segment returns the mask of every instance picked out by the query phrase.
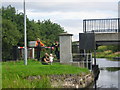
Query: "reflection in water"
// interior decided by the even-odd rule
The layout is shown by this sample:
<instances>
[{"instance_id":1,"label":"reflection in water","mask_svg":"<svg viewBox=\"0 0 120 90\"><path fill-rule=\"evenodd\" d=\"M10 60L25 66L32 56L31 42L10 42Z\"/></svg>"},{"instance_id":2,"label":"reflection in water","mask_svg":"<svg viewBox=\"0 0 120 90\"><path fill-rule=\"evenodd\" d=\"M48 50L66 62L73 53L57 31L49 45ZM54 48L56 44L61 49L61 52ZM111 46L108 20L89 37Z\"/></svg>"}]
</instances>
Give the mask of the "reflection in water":
<instances>
[{"instance_id":1,"label":"reflection in water","mask_svg":"<svg viewBox=\"0 0 120 90\"><path fill-rule=\"evenodd\" d=\"M99 77L97 81L97 87L100 88L98 87L102 88L100 87L105 88L116 88L114 87L118 88L118 71L114 72L112 72L105 70L101 70L99 76Z\"/></svg>"},{"instance_id":2,"label":"reflection in water","mask_svg":"<svg viewBox=\"0 0 120 90\"><path fill-rule=\"evenodd\" d=\"M103 68L100 68L100 70L106 70L111 72L115 72L120 70L120 67L107 67Z\"/></svg>"},{"instance_id":3,"label":"reflection in water","mask_svg":"<svg viewBox=\"0 0 120 90\"><path fill-rule=\"evenodd\" d=\"M118 67L120 66L118 66L120 62L118 61L111 61L104 58L97 58L97 63L101 69L101 67Z\"/></svg>"},{"instance_id":4,"label":"reflection in water","mask_svg":"<svg viewBox=\"0 0 120 90\"><path fill-rule=\"evenodd\" d=\"M98 80L96 82L96 87L94 84L94 88L97 88L95 87L100 88L119 88L118 85L118 81L119 77L118 79L118 73L120 73L120 67L118 67L118 65L119 61L109 61L106 59L97 59L97 64L98 64L100 68L100 72Z\"/></svg>"}]
</instances>

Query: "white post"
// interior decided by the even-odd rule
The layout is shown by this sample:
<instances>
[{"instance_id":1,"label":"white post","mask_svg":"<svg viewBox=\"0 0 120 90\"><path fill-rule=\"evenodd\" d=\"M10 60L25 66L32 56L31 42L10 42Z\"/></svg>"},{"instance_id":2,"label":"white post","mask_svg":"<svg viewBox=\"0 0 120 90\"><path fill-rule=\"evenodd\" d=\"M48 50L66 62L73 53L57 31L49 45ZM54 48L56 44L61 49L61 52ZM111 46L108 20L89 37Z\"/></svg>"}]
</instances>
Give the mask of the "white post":
<instances>
[{"instance_id":1,"label":"white post","mask_svg":"<svg viewBox=\"0 0 120 90\"><path fill-rule=\"evenodd\" d=\"M32 59L34 59L34 48L32 48Z\"/></svg>"},{"instance_id":2,"label":"white post","mask_svg":"<svg viewBox=\"0 0 120 90\"><path fill-rule=\"evenodd\" d=\"M26 10L25 5L25 0L24 1L24 50L25 48L24 53L24 64L27 65L27 41L26 28L26 13L25 8Z\"/></svg>"}]
</instances>

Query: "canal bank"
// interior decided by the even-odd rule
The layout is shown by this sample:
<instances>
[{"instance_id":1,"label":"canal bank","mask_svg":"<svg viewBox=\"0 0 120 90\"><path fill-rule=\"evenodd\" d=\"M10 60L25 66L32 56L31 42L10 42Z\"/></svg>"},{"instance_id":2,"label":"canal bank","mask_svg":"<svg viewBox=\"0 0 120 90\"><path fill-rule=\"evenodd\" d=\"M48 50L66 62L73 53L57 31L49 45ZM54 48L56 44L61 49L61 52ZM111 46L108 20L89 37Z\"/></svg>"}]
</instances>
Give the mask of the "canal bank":
<instances>
[{"instance_id":1,"label":"canal bank","mask_svg":"<svg viewBox=\"0 0 120 90\"><path fill-rule=\"evenodd\" d=\"M90 86L93 82L94 81L94 77L92 73L87 73L89 74L83 73L79 74L68 74L54 75L50 75L44 76L44 77L39 75L37 76L30 76L25 79L32 81L37 80L42 80L43 78L47 78L50 82L51 87L54 88L86 88Z\"/></svg>"},{"instance_id":2,"label":"canal bank","mask_svg":"<svg viewBox=\"0 0 120 90\"><path fill-rule=\"evenodd\" d=\"M2 87L5 88L52 88L51 86L51 82L55 80L55 78L61 78L64 77L63 81L69 82L69 80L75 79L73 80L78 80L79 75L83 75L83 76L85 75L87 77L86 75L90 73L88 69L84 68L77 67L69 65L63 65L59 63L54 63L51 65L42 65L41 63L34 60L28 60L28 64L27 66L23 65L23 61L19 61L13 62L14 61L8 62L2 62ZM73 78L74 75L77 78ZM81 80L81 81L83 80L84 81L83 77ZM50 76L51 76L51 78L47 77ZM83 82L82 86L84 84ZM58 74L58 77L57 76Z\"/></svg>"},{"instance_id":3,"label":"canal bank","mask_svg":"<svg viewBox=\"0 0 120 90\"><path fill-rule=\"evenodd\" d=\"M61 75L51 75L50 78L52 87L56 88L60 87L65 88L84 88L89 86L94 80L92 73L88 74L75 74Z\"/></svg>"},{"instance_id":4,"label":"canal bank","mask_svg":"<svg viewBox=\"0 0 120 90\"><path fill-rule=\"evenodd\" d=\"M34 81L36 79L40 80L41 79L42 81L43 78L47 78L50 82L51 87L54 88L85 88L89 86L90 86L91 82L92 84L94 80L93 74L91 73L87 74L84 73L80 74L67 74L57 75L53 75L43 76L45 77L41 76L37 75L39 76L30 76L26 79L32 81Z\"/></svg>"}]
</instances>

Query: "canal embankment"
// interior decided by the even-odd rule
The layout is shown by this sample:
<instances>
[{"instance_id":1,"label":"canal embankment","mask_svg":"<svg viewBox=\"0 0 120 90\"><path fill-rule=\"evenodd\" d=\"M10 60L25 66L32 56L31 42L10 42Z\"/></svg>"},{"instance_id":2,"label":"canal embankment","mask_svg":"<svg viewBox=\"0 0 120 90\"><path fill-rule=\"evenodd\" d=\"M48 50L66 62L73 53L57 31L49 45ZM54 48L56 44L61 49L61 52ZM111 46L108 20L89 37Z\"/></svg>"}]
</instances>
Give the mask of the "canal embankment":
<instances>
[{"instance_id":1,"label":"canal embankment","mask_svg":"<svg viewBox=\"0 0 120 90\"><path fill-rule=\"evenodd\" d=\"M87 74L83 73L81 74L69 74L55 75L48 75L47 78L49 78L51 86L51 87L56 88L85 88L89 86L90 86L90 85L94 80L93 74L91 73ZM29 80L42 79L42 76L38 76L40 75L36 76L30 76L26 79Z\"/></svg>"},{"instance_id":2,"label":"canal embankment","mask_svg":"<svg viewBox=\"0 0 120 90\"><path fill-rule=\"evenodd\" d=\"M86 68L82 68L69 65L63 65L59 63L54 63L51 65L42 65L40 62L32 60L28 60L28 65L26 66L22 60L20 61L13 62L15 61L7 62L2 62L2 88L58 88L56 87L65 88L71 88L71 85L74 88L83 88L89 85L89 84L93 79L91 72Z\"/></svg>"}]
</instances>

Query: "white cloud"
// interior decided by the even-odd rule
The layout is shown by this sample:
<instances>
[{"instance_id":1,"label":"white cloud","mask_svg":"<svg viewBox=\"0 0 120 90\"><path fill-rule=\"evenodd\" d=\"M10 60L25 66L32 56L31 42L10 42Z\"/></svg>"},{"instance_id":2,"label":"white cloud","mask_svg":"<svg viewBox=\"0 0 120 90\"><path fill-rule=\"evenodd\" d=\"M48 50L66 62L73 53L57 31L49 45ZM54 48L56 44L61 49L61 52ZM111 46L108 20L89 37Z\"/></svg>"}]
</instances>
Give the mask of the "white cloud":
<instances>
[{"instance_id":1,"label":"white cloud","mask_svg":"<svg viewBox=\"0 0 120 90\"><path fill-rule=\"evenodd\" d=\"M70 11L74 12L79 11L88 11L101 10L106 11L104 10L113 11L117 10L117 2L36 2L32 1L34 2L27 2L26 5L26 9L29 9L33 11L31 12L41 12L39 11L46 12L61 11L70 12ZM23 9L23 2L5 2L1 3L5 6L6 6L10 4L14 6L19 9Z\"/></svg>"},{"instance_id":2,"label":"white cloud","mask_svg":"<svg viewBox=\"0 0 120 90\"><path fill-rule=\"evenodd\" d=\"M104 18L117 17L117 13L107 12L98 11L92 12L65 12L67 13L63 12L56 12L58 11L54 12L50 12L52 13L46 12L35 12L27 11L27 14L29 18L39 19L43 19L42 20L49 18L47 19L51 18L49 19L60 20L73 19L73 20L76 19L89 19L100 18Z\"/></svg>"},{"instance_id":3,"label":"white cloud","mask_svg":"<svg viewBox=\"0 0 120 90\"><path fill-rule=\"evenodd\" d=\"M74 33L73 40L78 40L78 35L82 30L82 20L85 19L105 18L110 18L117 17L117 9L118 1L120 0L26 0L27 4L26 2L27 15L31 20L33 19L37 21L38 20L51 19L51 21L52 21L59 24L66 29L64 30L69 32L68 33ZM20 11L18 12L23 12L23 0L4 0L2 1L3 6L8 6L10 4L15 7Z\"/></svg>"},{"instance_id":4,"label":"white cloud","mask_svg":"<svg viewBox=\"0 0 120 90\"><path fill-rule=\"evenodd\" d=\"M73 34L72 39L74 41L78 41L79 39L79 33L82 33L83 31L81 28L81 26L79 27L74 28L70 27L65 27L65 30L70 31L67 33Z\"/></svg>"}]
</instances>

